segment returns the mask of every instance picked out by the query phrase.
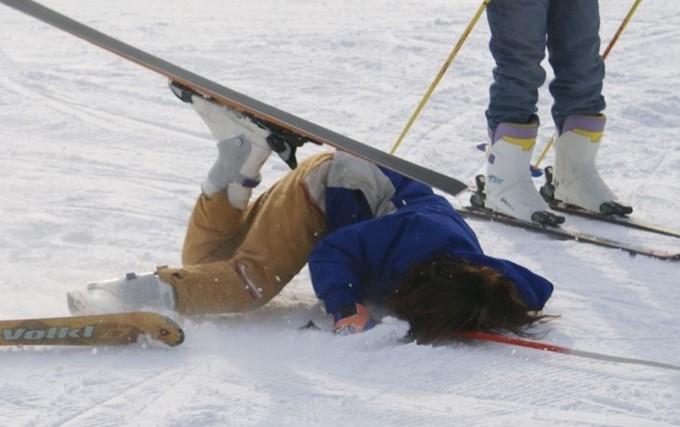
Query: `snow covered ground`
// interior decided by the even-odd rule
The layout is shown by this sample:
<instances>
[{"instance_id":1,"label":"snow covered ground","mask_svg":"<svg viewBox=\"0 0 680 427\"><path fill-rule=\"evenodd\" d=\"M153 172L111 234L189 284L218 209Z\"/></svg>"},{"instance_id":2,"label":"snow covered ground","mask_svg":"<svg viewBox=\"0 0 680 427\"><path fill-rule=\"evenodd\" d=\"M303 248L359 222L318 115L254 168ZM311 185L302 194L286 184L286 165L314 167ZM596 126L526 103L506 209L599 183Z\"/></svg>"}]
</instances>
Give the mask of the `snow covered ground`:
<instances>
[{"instance_id":1,"label":"snow covered ground","mask_svg":"<svg viewBox=\"0 0 680 427\"><path fill-rule=\"evenodd\" d=\"M257 312L206 322L185 322L187 342L179 348L9 349L0 350L0 424L10 426L141 426L512 425L645 426L680 425L680 373L651 368L621 365L490 344L454 344L437 347L398 344L407 326L393 319L363 335L347 337L297 330L311 318L325 322L305 271L276 300ZM0 5L0 312L3 318L66 315L65 292L93 280L178 262L184 228L200 184L214 157L214 144L197 116L169 93L163 78ZM230 87L387 151L479 4L479 0L235 1L124 0L108 1L49 0L46 4L83 22ZM579 349L674 363L680 363L680 266L676 263L662 262L572 242L558 242L496 224L472 223L488 253L517 260L553 280L557 288L546 310L563 316L545 327L547 341ZM680 228L680 144L680 3L676 0L646 1L609 59L606 89L610 127L599 163L612 188L635 207L638 217ZM489 29L481 21L398 155L450 175L471 180L484 161L474 145L485 140L484 113L492 63L487 47ZM573 225L616 238L678 251L679 241L572 219ZM603 39L608 42L632 1L602 0ZM265 187L286 171L284 163L273 157L265 168ZM542 138L551 136L548 92L541 92ZM303 156L318 149L305 146Z\"/></svg>"}]
</instances>

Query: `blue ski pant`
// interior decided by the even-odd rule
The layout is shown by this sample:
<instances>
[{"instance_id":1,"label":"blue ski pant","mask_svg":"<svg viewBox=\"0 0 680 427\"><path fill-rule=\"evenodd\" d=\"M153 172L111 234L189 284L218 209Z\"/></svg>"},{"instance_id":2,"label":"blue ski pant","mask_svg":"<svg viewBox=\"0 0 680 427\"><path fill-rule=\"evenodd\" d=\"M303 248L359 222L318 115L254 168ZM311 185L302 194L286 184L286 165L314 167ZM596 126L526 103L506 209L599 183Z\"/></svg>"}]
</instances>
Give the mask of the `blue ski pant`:
<instances>
[{"instance_id":1,"label":"blue ski pant","mask_svg":"<svg viewBox=\"0 0 680 427\"><path fill-rule=\"evenodd\" d=\"M538 90L545 82L546 72L541 65L547 47L549 61L556 76L549 87L553 100L552 117L559 131L569 115L597 115L606 107L602 91L605 68L600 53L599 25L600 21L598 0L492 0L488 6L487 15L491 32L490 49L496 65L493 71L494 81L490 89L490 100L486 115L489 128L493 132L499 123L538 123L537 108Z\"/></svg>"}]
</instances>

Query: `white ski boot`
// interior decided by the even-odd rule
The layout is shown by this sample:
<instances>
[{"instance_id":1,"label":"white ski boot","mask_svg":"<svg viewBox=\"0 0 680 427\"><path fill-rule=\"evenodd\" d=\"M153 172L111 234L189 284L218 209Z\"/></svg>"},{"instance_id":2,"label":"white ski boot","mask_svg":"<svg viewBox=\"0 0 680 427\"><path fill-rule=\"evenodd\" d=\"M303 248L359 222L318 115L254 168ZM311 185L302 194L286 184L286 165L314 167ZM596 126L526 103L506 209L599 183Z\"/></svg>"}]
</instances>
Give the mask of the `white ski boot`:
<instances>
[{"instance_id":1,"label":"white ski boot","mask_svg":"<svg viewBox=\"0 0 680 427\"><path fill-rule=\"evenodd\" d=\"M519 124L500 123L491 138L492 141L489 150L484 192L485 196L484 206L489 209L525 221L531 221L547 225L558 225L564 222L564 218L547 211L548 206L538 192L531 178L530 169L531 158L537 135L538 126L534 124L523 125Z\"/></svg>"},{"instance_id":2,"label":"white ski boot","mask_svg":"<svg viewBox=\"0 0 680 427\"><path fill-rule=\"evenodd\" d=\"M271 132L255 123L249 118L239 113L219 105L182 86L171 82L170 87L174 94L183 101L191 104L194 109L204 121L215 138L219 141L217 145L219 154L218 158L210 170L206 179L201 186L202 192L209 197L219 192L226 191L231 205L238 209L245 210L253 188L257 186L261 180L260 169L269 156L272 150L267 140Z\"/></svg>"},{"instance_id":3,"label":"white ski boot","mask_svg":"<svg viewBox=\"0 0 680 427\"><path fill-rule=\"evenodd\" d=\"M556 155L552 181L554 188L554 199L589 210L607 215L624 215L632 213L632 208L619 203L615 195L603 180L597 170L595 161L601 142L606 120L605 115L591 116L583 116L578 115L568 117L563 126L562 132L555 145Z\"/></svg>"},{"instance_id":4,"label":"white ski boot","mask_svg":"<svg viewBox=\"0 0 680 427\"><path fill-rule=\"evenodd\" d=\"M87 315L145 310L160 311L175 311L175 296L172 286L162 281L153 273L147 273L138 275L134 273L127 273L125 277L88 284L85 291L72 291L67 294L68 308L73 315Z\"/></svg>"}]
</instances>

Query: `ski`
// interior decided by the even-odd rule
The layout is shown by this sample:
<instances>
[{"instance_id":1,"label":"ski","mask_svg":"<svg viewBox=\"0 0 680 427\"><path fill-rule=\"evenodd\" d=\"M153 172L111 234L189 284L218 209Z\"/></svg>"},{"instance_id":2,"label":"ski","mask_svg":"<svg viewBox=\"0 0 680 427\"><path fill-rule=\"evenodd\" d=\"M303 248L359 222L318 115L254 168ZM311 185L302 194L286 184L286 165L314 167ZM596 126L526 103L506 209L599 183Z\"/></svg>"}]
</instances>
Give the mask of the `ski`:
<instances>
[{"instance_id":1,"label":"ski","mask_svg":"<svg viewBox=\"0 0 680 427\"><path fill-rule=\"evenodd\" d=\"M553 182L553 166L547 166L544 171L546 181L540 190L540 194L553 210L586 218L618 225L643 231L673 237L680 238L680 230L674 230L649 223L630 217L629 215L633 209L614 202L604 204L601 208L604 213L589 210L573 205L564 202L555 198L555 188Z\"/></svg>"},{"instance_id":2,"label":"ski","mask_svg":"<svg viewBox=\"0 0 680 427\"><path fill-rule=\"evenodd\" d=\"M181 328L170 318L159 314L148 312L122 313L52 318L40 318L0 321L0 346L34 345L89 346L101 346L124 345L135 343L143 339L149 339L161 342L170 346L176 346L182 343L184 339L184 334Z\"/></svg>"},{"instance_id":3,"label":"ski","mask_svg":"<svg viewBox=\"0 0 680 427\"><path fill-rule=\"evenodd\" d=\"M571 229L561 226L554 227L539 224L534 222L524 221L480 207L466 206L456 208L459 214L466 218L476 219L501 223L517 227L534 232L540 233L559 240L571 240L621 250L627 252L632 255L640 255L670 261L680 261L680 253L673 253L665 251L642 247Z\"/></svg>"},{"instance_id":4,"label":"ski","mask_svg":"<svg viewBox=\"0 0 680 427\"><path fill-rule=\"evenodd\" d=\"M265 125L281 138L291 138L299 144L307 141L320 144L327 144L429 185L454 196L466 189L466 185L462 182L450 177L399 158L315 124L235 91L111 37L31 0L0 0L0 2L59 29L64 31L160 74L175 82L188 87L202 95L211 98L229 108L253 117L260 123Z\"/></svg>"},{"instance_id":5,"label":"ski","mask_svg":"<svg viewBox=\"0 0 680 427\"><path fill-rule=\"evenodd\" d=\"M567 204L563 202L554 200L549 202L549 207L554 211L593 220L621 226L655 234L663 235L673 237L680 238L680 230L677 230L660 226L634 218L627 216L615 216L607 215L584 209L574 205ZM474 196L477 192L473 184L465 190Z\"/></svg>"},{"instance_id":6,"label":"ski","mask_svg":"<svg viewBox=\"0 0 680 427\"><path fill-rule=\"evenodd\" d=\"M554 201L550 203L550 208L556 211L574 215L594 220L601 221L647 232L674 237L680 238L680 230L675 230L659 226L626 216L611 216L591 211L572 205L566 204L560 201Z\"/></svg>"}]
</instances>

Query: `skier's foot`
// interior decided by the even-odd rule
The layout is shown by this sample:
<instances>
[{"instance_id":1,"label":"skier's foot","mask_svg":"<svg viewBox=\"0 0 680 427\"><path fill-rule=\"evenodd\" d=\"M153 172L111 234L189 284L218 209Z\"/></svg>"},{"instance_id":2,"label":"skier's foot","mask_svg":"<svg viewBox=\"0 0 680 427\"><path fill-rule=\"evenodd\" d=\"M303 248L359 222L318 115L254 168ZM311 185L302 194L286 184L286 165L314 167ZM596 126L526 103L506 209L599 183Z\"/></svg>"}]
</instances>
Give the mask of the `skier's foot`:
<instances>
[{"instance_id":1,"label":"skier's foot","mask_svg":"<svg viewBox=\"0 0 680 427\"><path fill-rule=\"evenodd\" d=\"M606 122L604 114L596 116L571 116L567 118L563 126L562 133L555 144L556 154L552 183L554 187L554 199L589 210L607 215L626 215L632 213L632 207L619 203L615 195L603 180L597 170L595 162Z\"/></svg>"},{"instance_id":2,"label":"skier's foot","mask_svg":"<svg viewBox=\"0 0 680 427\"><path fill-rule=\"evenodd\" d=\"M134 273L128 273L125 277L88 284L85 291L74 291L67 293L67 301L70 312L74 315L84 315L123 312L143 310L173 311L175 307L175 299L173 287L158 278L154 273L147 273L138 275Z\"/></svg>"},{"instance_id":3,"label":"skier's foot","mask_svg":"<svg viewBox=\"0 0 680 427\"><path fill-rule=\"evenodd\" d=\"M174 95L183 102L191 104L210 129L216 139L221 140L236 136L239 132L234 131L233 124L242 129L250 135L264 140L268 148L273 151L292 169L297 168L296 149L308 141L305 138L272 124L235 111L217 104L208 98L198 93L192 89L175 81L170 81L169 86ZM224 111L216 113L221 110L228 111L231 115L225 124ZM210 108L207 104L211 104L215 108Z\"/></svg>"},{"instance_id":4,"label":"skier's foot","mask_svg":"<svg viewBox=\"0 0 680 427\"><path fill-rule=\"evenodd\" d=\"M532 214L531 218L532 222L547 226L551 226L555 227L563 224L565 220L564 217L549 211L537 211ZM473 207L482 208L486 208L486 196L484 192L486 176L482 175L478 175L476 178L476 184L477 190L471 195L470 202Z\"/></svg>"},{"instance_id":5,"label":"skier's foot","mask_svg":"<svg viewBox=\"0 0 680 427\"><path fill-rule=\"evenodd\" d=\"M260 169L272 151L267 147L263 148L259 145L252 142L243 135L232 138L220 141L217 145L219 155L201 186L202 193L210 197L216 193L226 191L231 205L239 209L245 209L252 190L261 180Z\"/></svg>"},{"instance_id":6,"label":"skier's foot","mask_svg":"<svg viewBox=\"0 0 680 427\"><path fill-rule=\"evenodd\" d=\"M191 104L196 111L206 124L215 138L219 141L231 139L240 136L244 136L256 143L260 145L262 149L270 149L266 140L272 132L256 122L246 115L219 104L188 87L176 82L172 81L169 84L171 91L183 102Z\"/></svg>"},{"instance_id":7,"label":"skier's foot","mask_svg":"<svg viewBox=\"0 0 680 427\"><path fill-rule=\"evenodd\" d=\"M500 123L492 136L492 143L489 149L484 198L485 207L495 211L521 220L536 222L546 225L556 226L564 222L564 217L548 212L546 202L542 199L533 183L529 169L532 154L536 138L538 126L534 124L525 125L505 123Z\"/></svg>"},{"instance_id":8,"label":"skier's foot","mask_svg":"<svg viewBox=\"0 0 680 427\"><path fill-rule=\"evenodd\" d=\"M218 158L210 170L207 177L201 186L203 194L209 197L219 192L226 192L230 203L236 209L245 209L252 193L252 189L258 185L261 180L260 170L272 151L270 145L267 141L270 136L271 132L253 121L249 117L211 101L187 87L172 81L169 87L177 97L184 102L190 103L209 128L214 137L218 140Z\"/></svg>"}]
</instances>

